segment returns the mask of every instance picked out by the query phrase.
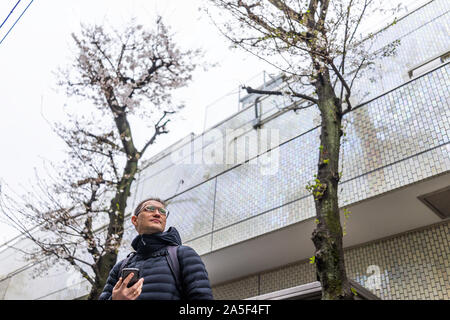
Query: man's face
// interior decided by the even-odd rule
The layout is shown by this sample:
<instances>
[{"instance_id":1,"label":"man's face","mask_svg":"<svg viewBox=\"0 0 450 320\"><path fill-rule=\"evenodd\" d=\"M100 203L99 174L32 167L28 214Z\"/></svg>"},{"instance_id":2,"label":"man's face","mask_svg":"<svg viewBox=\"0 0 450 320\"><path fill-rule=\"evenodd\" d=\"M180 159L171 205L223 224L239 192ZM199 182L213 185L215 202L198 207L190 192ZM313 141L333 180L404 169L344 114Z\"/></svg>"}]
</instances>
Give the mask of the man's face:
<instances>
[{"instance_id":1,"label":"man's face","mask_svg":"<svg viewBox=\"0 0 450 320\"><path fill-rule=\"evenodd\" d=\"M133 215L131 219L134 226L139 234L151 234L165 231L166 220L166 216L160 213L158 209L153 212L144 209L150 206L157 208L157 209L165 207L157 201L153 200L149 200L141 206L141 210L137 216Z\"/></svg>"}]
</instances>

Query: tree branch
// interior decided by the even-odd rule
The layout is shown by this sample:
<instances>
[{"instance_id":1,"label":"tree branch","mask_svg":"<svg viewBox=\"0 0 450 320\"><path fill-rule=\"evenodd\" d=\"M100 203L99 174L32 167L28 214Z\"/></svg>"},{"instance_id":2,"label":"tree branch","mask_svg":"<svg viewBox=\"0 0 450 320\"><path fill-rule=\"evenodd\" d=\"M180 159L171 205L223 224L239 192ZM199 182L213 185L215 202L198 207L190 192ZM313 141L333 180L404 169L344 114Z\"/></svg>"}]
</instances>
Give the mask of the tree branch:
<instances>
[{"instance_id":1,"label":"tree branch","mask_svg":"<svg viewBox=\"0 0 450 320\"><path fill-rule=\"evenodd\" d=\"M113 136L113 132L112 131L109 133L102 136L98 136L87 131L82 129L79 129L79 133L80 132L89 137L95 138L97 141L98 142L107 144L113 147L114 149L119 150L120 150L120 147L118 145L106 138L108 136Z\"/></svg>"},{"instance_id":2,"label":"tree branch","mask_svg":"<svg viewBox=\"0 0 450 320\"><path fill-rule=\"evenodd\" d=\"M118 174L117 168L116 168L112 153L111 151L108 151L108 156L110 160L111 164L112 167L117 180L118 182L120 179L120 178Z\"/></svg>"},{"instance_id":3,"label":"tree branch","mask_svg":"<svg viewBox=\"0 0 450 320\"><path fill-rule=\"evenodd\" d=\"M318 104L318 100L314 98L307 95L302 94L294 92L290 93L284 93L280 91L272 91L264 90L252 89L254 88L243 86L245 87L241 87L246 90L248 94L255 94L274 95L283 95L287 94L291 96L304 99L314 103L314 104Z\"/></svg>"},{"instance_id":4,"label":"tree branch","mask_svg":"<svg viewBox=\"0 0 450 320\"><path fill-rule=\"evenodd\" d=\"M347 110L344 112L347 112L351 110L352 108L351 104L349 100L351 94L351 90L347 83L331 59L329 59L328 62L337 76L341 82L343 86L346 90L345 100L347 104Z\"/></svg>"},{"instance_id":5,"label":"tree branch","mask_svg":"<svg viewBox=\"0 0 450 320\"><path fill-rule=\"evenodd\" d=\"M278 9L283 12L291 19L297 22L302 25L304 24L303 20L303 14L295 11L291 7L287 5L285 1L277 0L267 0Z\"/></svg>"},{"instance_id":6,"label":"tree branch","mask_svg":"<svg viewBox=\"0 0 450 320\"><path fill-rule=\"evenodd\" d=\"M88 282L92 285L96 284L95 283L94 281L85 270L78 265L75 261L78 261L87 265L91 267L92 269L92 264L88 263L77 258L73 256L71 256L65 259L66 260L77 269Z\"/></svg>"},{"instance_id":7,"label":"tree branch","mask_svg":"<svg viewBox=\"0 0 450 320\"><path fill-rule=\"evenodd\" d=\"M104 58L105 58L112 68L112 69L116 74L119 78L121 76L119 70L115 68L114 64L111 61L107 55L102 49L99 44L98 41L93 41L90 43L93 43L101 54L102 54Z\"/></svg>"},{"instance_id":8,"label":"tree branch","mask_svg":"<svg viewBox=\"0 0 450 320\"><path fill-rule=\"evenodd\" d=\"M328 12L329 0L320 0L321 4L319 19L316 25L317 30L318 30L323 34L324 38L326 34L326 31L324 27L325 22L327 13Z\"/></svg>"},{"instance_id":9,"label":"tree branch","mask_svg":"<svg viewBox=\"0 0 450 320\"><path fill-rule=\"evenodd\" d=\"M176 112L174 111L164 111L164 113L163 115L158 121L155 125L155 132L153 135L144 146L140 152L139 151L140 156L142 156L148 147L149 145L153 144L157 136L163 133L168 133L168 131L164 130L165 126L170 120L170 119L167 120L163 123L165 124L160 125L160 122L165 118L167 114L172 114ZM162 131L160 130L163 129Z\"/></svg>"}]
</instances>

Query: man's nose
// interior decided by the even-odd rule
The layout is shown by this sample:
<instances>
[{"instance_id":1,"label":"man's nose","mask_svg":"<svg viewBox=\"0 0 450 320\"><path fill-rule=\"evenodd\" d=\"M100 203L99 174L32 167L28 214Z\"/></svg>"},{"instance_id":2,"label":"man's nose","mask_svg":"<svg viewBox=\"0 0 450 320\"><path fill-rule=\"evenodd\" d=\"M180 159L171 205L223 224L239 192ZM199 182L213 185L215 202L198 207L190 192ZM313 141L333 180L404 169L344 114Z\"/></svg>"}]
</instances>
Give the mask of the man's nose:
<instances>
[{"instance_id":1,"label":"man's nose","mask_svg":"<svg viewBox=\"0 0 450 320\"><path fill-rule=\"evenodd\" d=\"M154 216L159 217L162 215L160 214L159 210L155 210L155 212L153 214Z\"/></svg>"}]
</instances>

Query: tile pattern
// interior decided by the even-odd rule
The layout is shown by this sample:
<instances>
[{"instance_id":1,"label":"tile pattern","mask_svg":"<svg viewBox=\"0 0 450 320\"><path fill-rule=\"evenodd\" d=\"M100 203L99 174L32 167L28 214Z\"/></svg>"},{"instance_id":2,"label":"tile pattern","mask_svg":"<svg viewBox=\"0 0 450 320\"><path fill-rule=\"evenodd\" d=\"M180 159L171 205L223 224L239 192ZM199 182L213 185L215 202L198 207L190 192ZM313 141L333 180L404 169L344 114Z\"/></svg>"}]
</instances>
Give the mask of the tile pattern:
<instances>
[{"instance_id":1,"label":"tile pattern","mask_svg":"<svg viewBox=\"0 0 450 320\"><path fill-rule=\"evenodd\" d=\"M402 19L392 26L376 34L372 40L367 40L364 44L372 54L396 40L400 40L400 46L397 47L395 55L377 59L368 71L360 70L358 79L354 84L352 96L358 102L366 101L375 97L381 93L391 89L403 83L404 81L409 79L408 72L412 68L437 55L442 54L449 50L449 39L448 37L450 8L447 0L436 0L429 3L417 11ZM351 82L353 75L349 74L348 81ZM356 57L355 61L359 61L361 57Z\"/></svg>"},{"instance_id":2,"label":"tile pattern","mask_svg":"<svg viewBox=\"0 0 450 320\"><path fill-rule=\"evenodd\" d=\"M250 276L252 277L247 277L238 281L233 282L225 284L212 288L213 292L214 299L219 300L239 300L258 295L258 276Z\"/></svg>"},{"instance_id":3,"label":"tile pattern","mask_svg":"<svg viewBox=\"0 0 450 320\"><path fill-rule=\"evenodd\" d=\"M177 197L170 200L167 207L170 212L170 215L167 221L166 229L171 226L176 227L179 232L182 239L186 240L196 238L205 234L211 232L214 207L215 180L211 180L195 188L190 190Z\"/></svg>"},{"instance_id":4,"label":"tile pattern","mask_svg":"<svg viewBox=\"0 0 450 320\"><path fill-rule=\"evenodd\" d=\"M217 181L215 200L214 217L194 222L205 226L192 227L193 221L183 221L184 227L191 232L185 232L187 242L214 232L211 251L278 228L276 224L269 223L281 213L279 207L294 201L304 204L303 198L307 195L305 186L312 178L317 166L319 129L309 131L317 125L318 113L316 109L310 108L296 113L289 111L264 124L263 129L278 130L281 146L268 153L276 164L275 174L264 174L262 156L225 172L233 164L188 164L182 162L154 174L155 167L159 170L164 166L150 167L139 181L138 194L142 197L156 192L165 199L196 185L197 192L211 195L211 191L201 185L202 181L211 186L210 177ZM344 174L341 180L340 205L348 205L449 170L450 161L447 155L449 149L450 121L441 121L450 118L450 92L448 88L450 66L446 65L375 100L346 115L346 136L343 140L341 152L340 167ZM397 68L392 76L406 73L409 66L439 52L449 44L445 30L448 5L444 0L435 0L400 21L376 37L375 50L398 38L402 41L398 57L386 58L381 63L388 69ZM209 131L195 139L190 149L194 154L187 153L192 161L206 152L200 142L213 143L242 155L255 154L242 141L254 135L254 130L229 143L218 142L215 132ZM251 122L254 117L254 109L249 107L213 129L224 134L229 128L251 130ZM387 85L374 84L370 91L376 95L385 90L403 83L404 79L400 75ZM262 109L266 117L278 110L275 105L277 101L263 101ZM310 216L310 207L304 205L301 212L289 215L302 219ZM414 40L432 38L430 46L417 46ZM280 219L288 224L296 221L289 219ZM362 78L360 86L367 87ZM412 49L416 50L414 55L409 54ZM184 198L182 194L172 199ZM244 147L234 149L239 144ZM209 228L213 219L213 229ZM166 156L165 164L169 164ZM392 78L390 73L386 78Z\"/></svg>"},{"instance_id":5,"label":"tile pattern","mask_svg":"<svg viewBox=\"0 0 450 320\"><path fill-rule=\"evenodd\" d=\"M450 222L446 221L420 230L413 231L390 238L362 245L345 251L346 266L348 276L383 299L419 299L423 300L444 299L450 299L450 240ZM315 267L307 261L300 262L262 273L215 286L213 290L216 299L241 299L276 291L315 281Z\"/></svg>"},{"instance_id":6,"label":"tile pattern","mask_svg":"<svg viewBox=\"0 0 450 320\"><path fill-rule=\"evenodd\" d=\"M408 78L407 74L411 67L437 54L445 52L449 48L448 28L449 3L444 0L435 0L409 15L375 37L372 51L378 49L395 40L400 39L401 43L396 56L382 59L376 62L375 70L365 73L355 82L354 97L358 102L366 101L400 85ZM241 128L251 130L251 123L255 116L254 108L250 106L221 123L214 128L195 138L192 142L187 144L171 153L167 151L169 155L164 157L157 155L153 164L143 172L139 180L141 193L139 197L149 194L157 193L166 198L170 197L214 176L231 167L230 165L215 165L201 164L186 165L186 160L201 159L203 145L209 143L224 144L223 141L217 141L217 135L212 131L217 130L225 136L225 130ZM291 111L265 124L265 128L274 128L279 129L280 143L309 130L318 125L319 121L317 108L310 108L295 114ZM281 105L287 102L281 97L267 97L262 99L262 104L263 119L276 112ZM380 131L376 135L381 139L387 135ZM440 90L439 84L435 83L433 90ZM440 102L431 100L432 105ZM181 179L184 183L180 184ZM165 182L162 186L161 181Z\"/></svg>"},{"instance_id":7,"label":"tile pattern","mask_svg":"<svg viewBox=\"0 0 450 320\"><path fill-rule=\"evenodd\" d=\"M142 173L134 190L133 205L147 196L156 194L165 198L207 180L196 187L171 199L173 203L170 223L180 230L184 241L203 253L219 249L305 219L313 215L314 203L304 187L311 178L317 167L319 129L309 131L317 125L318 111L312 107L297 113L287 112L264 124L263 129L278 130L281 146L267 153L276 165L275 174L264 174L264 163L259 158L219 174L234 164L211 165L182 163L171 166L172 156L166 156ZM355 110L346 116L346 136L343 140L341 152L340 167L344 174L341 180L339 200L342 207L450 170L449 150L450 121L441 121L450 118L450 92L448 88L450 67L446 65ZM385 32L376 40L385 44L400 36L407 51L409 38L415 38L418 32L431 33L438 38L443 31L441 20L447 15L443 1L436 0L402 20ZM242 128L244 133L228 144L222 142L222 147L228 147L244 157L256 153L242 142L257 131L249 131L255 113L251 107L215 127L216 132L210 131L195 139L187 152L181 152L194 161L205 153L200 140L214 145L217 132L224 134L231 128ZM276 101L263 101L262 109L266 117L278 110L275 105ZM128 245L134 235L133 226L126 236L123 244ZM422 51L420 59L428 52L441 50L437 47ZM186 212L191 212L192 218L184 220ZM263 139L260 135L257 140L260 144ZM447 41L439 41L438 47ZM425 28L435 28L433 32ZM216 178L206 180L218 174Z\"/></svg>"},{"instance_id":8,"label":"tile pattern","mask_svg":"<svg viewBox=\"0 0 450 320\"><path fill-rule=\"evenodd\" d=\"M347 140L343 144L340 162L344 172L340 187L339 201L342 206L352 204L450 170L450 159L448 155L450 148L450 122L442 119L450 119L450 109L444 106L450 105L450 92L448 88L450 64L439 69L382 97L350 113L347 130ZM317 168L319 137L319 130L314 130L286 143L271 151L279 161L279 168L274 175L262 175L260 163L246 163L217 177L216 206L215 210L213 250L233 244L276 229L280 227L270 223L272 217L278 215L277 211L272 209L308 195L305 187ZM309 217L313 204L311 200L311 208L304 207L299 214L299 218Z\"/></svg>"}]
</instances>

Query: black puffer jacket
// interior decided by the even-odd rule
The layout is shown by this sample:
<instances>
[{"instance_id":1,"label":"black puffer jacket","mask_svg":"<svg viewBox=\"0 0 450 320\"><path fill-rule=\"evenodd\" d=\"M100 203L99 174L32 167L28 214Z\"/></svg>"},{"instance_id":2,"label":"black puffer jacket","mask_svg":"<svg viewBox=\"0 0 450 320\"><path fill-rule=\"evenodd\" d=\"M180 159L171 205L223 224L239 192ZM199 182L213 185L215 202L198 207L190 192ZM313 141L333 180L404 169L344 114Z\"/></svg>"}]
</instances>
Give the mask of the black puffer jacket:
<instances>
[{"instance_id":1,"label":"black puffer jacket","mask_svg":"<svg viewBox=\"0 0 450 320\"><path fill-rule=\"evenodd\" d=\"M138 300L180 300L181 295L176 286L175 279L168 264L165 256L167 252L166 246L171 245L179 245L178 250L178 258L180 266L183 290L185 295L184 299L193 300L209 300L213 299L212 292L206 269L199 255L190 247L181 245L181 239L178 232L175 228L171 227L165 232L148 235L140 235L135 238L132 243L132 247L136 250L136 254L127 262L127 267L140 269L140 277L144 279L143 288ZM99 299L106 300L111 298L113 288L119 279L119 270L123 260L116 264L110 272L107 282Z\"/></svg>"}]
</instances>

